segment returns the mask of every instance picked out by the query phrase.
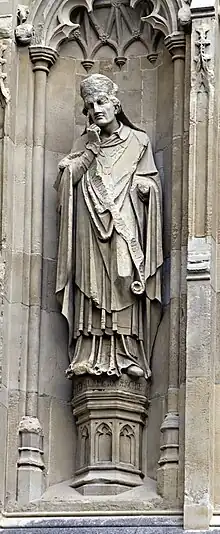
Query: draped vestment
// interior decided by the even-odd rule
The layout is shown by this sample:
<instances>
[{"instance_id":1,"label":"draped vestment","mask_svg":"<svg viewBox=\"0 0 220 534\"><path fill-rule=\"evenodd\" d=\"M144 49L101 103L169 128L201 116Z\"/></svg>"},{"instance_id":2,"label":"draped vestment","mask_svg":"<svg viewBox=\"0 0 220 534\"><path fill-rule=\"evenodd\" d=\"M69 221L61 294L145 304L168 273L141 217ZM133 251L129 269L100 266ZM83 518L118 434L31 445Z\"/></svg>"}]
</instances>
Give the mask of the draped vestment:
<instances>
[{"instance_id":1,"label":"draped vestment","mask_svg":"<svg viewBox=\"0 0 220 534\"><path fill-rule=\"evenodd\" d=\"M100 151L83 174L80 170L80 160L83 156L88 139L87 134L83 135L76 144L70 156L70 163L59 175L56 185L58 192L58 209L60 216L60 223L56 291L69 327L69 350L71 362L68 375L88 372L98 374L105 373L118 376L132 365L140 367L144 372L145 377L149 376L149 364L152 348L160 318L162 249L161 210L162 205L160 179L155 165L149 140L145 133L121 124L119 130L101 144ZM131 290L134 281L139 281L144 290L139 296Z\"/></svg>"}]
</instances>

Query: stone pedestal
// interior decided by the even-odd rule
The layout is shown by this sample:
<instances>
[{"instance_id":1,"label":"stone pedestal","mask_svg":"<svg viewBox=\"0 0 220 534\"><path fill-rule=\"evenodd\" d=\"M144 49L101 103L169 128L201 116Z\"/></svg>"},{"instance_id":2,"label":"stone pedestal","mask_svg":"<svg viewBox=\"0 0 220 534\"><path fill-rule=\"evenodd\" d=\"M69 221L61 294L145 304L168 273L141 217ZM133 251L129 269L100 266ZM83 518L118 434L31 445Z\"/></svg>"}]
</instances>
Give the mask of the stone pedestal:
<instances>
[{"instance_id":1,"label":"stone pedestal","mask_svg":"<svg viewBox=\"0 0 220 534\"><path fill-rule=\"evenodd\" d=\"M120 379L92 377L88 376L76 377L74 383L73 411L76 421L78 434L76 447L77 461L77 469L73 486L77 490L84 495L103 495L116 494L142 484L143 475L142 468L142 432L147 414L147 383L145 379L141 378L135 380L123 375Z\"/></svg>"}]
</instances>

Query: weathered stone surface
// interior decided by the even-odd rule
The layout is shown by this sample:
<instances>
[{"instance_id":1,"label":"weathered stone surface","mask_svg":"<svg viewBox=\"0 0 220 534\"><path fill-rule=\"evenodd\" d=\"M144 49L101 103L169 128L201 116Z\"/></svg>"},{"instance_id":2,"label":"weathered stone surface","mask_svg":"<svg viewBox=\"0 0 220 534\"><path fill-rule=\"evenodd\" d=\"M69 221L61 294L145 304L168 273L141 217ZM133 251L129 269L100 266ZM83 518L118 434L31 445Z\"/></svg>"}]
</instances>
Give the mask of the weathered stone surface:
<instances>
[{"instance_id":1,"label":"weathered stone surface","mask_svg":"<svg viewBox=\"0 0 220 534\"><path fill-rule=\"evenodd\" d=\"M48 486L52 486L53 484L57 484L74 476L76 459L75 449L76 447L76 439L77 439L75 426L73 423L72 407L70 402L65 402L59 399L51 398L50 402L49 441L49 451L48 474ZM42 399L42 406L44 403L44 399Z\"/></svg>"},{"instance_id":2,"label":"weathered stone surface","mask_svg":"<svg viewBox=\"0 0 220 534\"><path fill-rule=\"evenodd\" d=\"M108 533L113 532L119 534L132 534L136 532L139 534L151 534L157 530L160 534L165 531L168 534L175 534L183 532L182 527L182 518L177 516L178 517L147 517L141 516L127 517L123 515L119 517L104 517L100 518L96 517L66 519L48 519L42 520L32 519L28 526L29 530L35 534L39 533L46 534L51 527L55 533L63 532L64 534L70 532L92 532L92 534L101 533L104 529ZM24 521L23 527L17 526L18 532L26 532L25 523L28 524ZM15 527L11 526L8 531L13 533ZM10 523L14 524L11 520Z\"/></svg>"},{"instance_id":3,"label":"weathered stone surface","mask_svg":"<svg viewBox=\"0 0 220 534\"><path fill-rule=\"evenodd\" d=\"M12 16L8 14L3 14L1 10L0 19L0 38L3 39L9 38L12 37Z\"/></svg>"},{"instance_id":4,"label":"weathered stone surface","mask_svg":"<svg viewBox=\"0 0 220 534\"><path fill-rule=\"evenodd\" d=\"M83 532L87 534L87 532L94 534L102 533L103 530L109 534L113 532L116 534L132 534L136 533L141 534L153 534L155 531L160 534L164 532L168 534L178 534L183 532L182 525L182 520L181 516L160 517L147 517L141 516L127 517L123 515L119 517L99 517L51 519L31 519L28 523L28 528L27 525L27 520L20 520L17 524L15 520L6 520L10 526L8 532L14 533L16 527L16 532L26 534L26 530L34 534L47 534L52 527L54 532L57 534L62 533L75 532L79 533ZM5 531L3 527L3 533L5 534Z\"/></svg>"},{"instance_id":5,"label":"weathered stone surface","mask_svg":"<svg viewBox=\"0 0 220 534\"><path fill-rule=\"evenodd\" d=\"M116 494L142 484L143 476L143 450L142 446L143 430L147 413L147 384L145 378L133 379L125 375L118 380L114 377L78 377L74 378L73 399L73 412L76 420L77 430L77 454L75 478L72 486L84 495L107 495Z\"/></svg>"},{"instance_id":6,"label":"weathered stone surface","mask_svg":"<svg viewBox=\"0 0 220 534\"><path fill-rule=\"evenodd\" d=\"M68 322L70 337L69 342L71 362L66 374L70 379L75 375L88 373L97 375L105 373L119 377L123 371L132 376L148 378L150 374L149 365L151 351L160 317L161 291L161 270L163 261L161 211L161 192L160 177L154 163L150 142L143 132L139 132L128 120L118 97L118 86L109 78L101 74L94 74L80 80L80 92L84 106L83 114L87 116L86 134L77 143L81 148L74 147L71 153L61 160L56 187L58 194L58 207L60 215L59 242L57 265L56 291L62 306L62 312ZM101 213L110 212L111 219L103 224ZM148 298L147 311L140 297L144 292ZM96 177L92 192L90 186L94 167ZM143 211L143 203L149 203L149 211ZM147 335L141 334L145 321ZM128 195L128 178L132 183ZM117 145L120 157L115 154ZM126 181L122 186L120 176ZM69 260L74 277L70 273ZM120 291L117 285L120 278ZM136 267L133 273L132 263Z\"/></svg>"},{"instance_id":7,"label":"weathered stone surface","mask_svg":"<svg viewBox=\"0 0 220 534\"><path fill-rule=\"evenodd\" d=\"M0 409L1 431L1 444L0 467L0 509L2 509L4 501L5 491L5 462L7 446L7 410L8 406L7 397L7 391L5 387L6 386L2 386L0 396Z\"/></svg>"},{"instance_id":8,"label":"weathered stone surface","mask_svg":"<svg viewBox=\"0 0 220 534\"><path fill-rule=\"evenodd\" d=\"M219 82L217 14L212 1L193 1L190 7L192 18L192 32L186 36L185 72L179 45L178 23L188 21L189 5L185 2L157 2L164 22L154 10L140 29L145 42L138 41L137 13L141 5L147 10L147 2L131 1L133 17L120 27L121 2L113 2L112 12L117 14L118 31L111 24L111 17L103 17L103 2L94 2L94 12L82 8L81 36L91 30L88 48L82 49L77 33L73 35L69 17L73 4L64 0L60 11L58 3L38 0L28 1L26 7L9 0L0 2L1 67L0 72L0 241L1 249L0 284L0 425L1 433L0 476L0 507L15 511L19 488L25 504L19 506L20 512L57 513L136 513L166 510L177 505L184 510L184 528L204 529L218 525L220 461L219 425L220 415L219 387L220 379L219 350L219 219ZM72 383L66 381L64 373L68 363L68 332L54 296L57 248L56 195L53 185L58 163L72 148L72 142L81 136L86 123L79 94L79 84L86 75L85 67L108 76L119 85L125 112L141 128L145 129L150 137L163 188L163 246L165 259L163 277L163 296L164 312L151 362L152 378L150 383L148 417L142 443L144 483L141 487L116 495L99 497L82 495L71 487L76 471L75 453L77 440L76 425L71 411ZM87 532L183 532L183 520L146 518L95 518L46 519L1 519L0 529L10 526L12 532L26 531ZM26 413L39 418L44 438L44 477L25 466L22 479L16 473L19 444L19 424ZM167 453L170 444L179 449L179 462L174 469L163 463L158 478L158 489L167 499L157 496L155 479L160 455ZM168 412L175 419L179 409L179 438L176 429L169 428L166 443L161 439L160 428ZM165 42L176 41L176 50L171 57L163 42L151 27L152 21L170 37ZM34 64L30 61L28 49L21 46L30 36L33 24L36 49L31 54ZM31 431L23 446L29 447L29 460L33 460L36 441ZM114 42L110 47L99 29L107 24ZM120 38L126 40L130 35L132 39L127 49L118 49ZM49 47L52 42L55 48L60 43L60 56L47 74L57 54ZM95 14L98 19L98 30L85 19ZM100 45L93 58L89 57L96 42ZM184 94L184 114L181 110L180 93ZM117 53L125 63L121 66L115 61ZM35 502L27 502L44 493L43 497ZM15 41L14 31L17 25L16 31L19 47ZM75 20L76 10L70 16Z\"/></svg>"},{"instance_id":9,"label":"weathered stone surface","mask_svg":"<svg viewBox=\"0 0 220 534\"><path fill-rule=\"evenodd\" d=\"M59 153L66 153L71 149L72 141L74 137L74 110L76 113L75 102L75 92L77 89L75 81L75 63L69 58L60 58L54 67L50 74L50 83L48 84L47 99L46 137L45 144L47 150ZM82 104L79 111L81 114ZM56 173L53 177L55 182Z\"/></svg>"}]
</instances>

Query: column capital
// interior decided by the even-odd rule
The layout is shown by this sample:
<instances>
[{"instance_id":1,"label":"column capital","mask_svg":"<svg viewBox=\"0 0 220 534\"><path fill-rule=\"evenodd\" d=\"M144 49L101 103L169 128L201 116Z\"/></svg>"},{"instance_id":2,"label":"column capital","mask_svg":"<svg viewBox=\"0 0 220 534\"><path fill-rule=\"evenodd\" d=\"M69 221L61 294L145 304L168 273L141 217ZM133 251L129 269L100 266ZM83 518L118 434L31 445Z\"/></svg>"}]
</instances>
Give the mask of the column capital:
<instances>
[{"instance_id":1,"label":"column capital","mask_svg":"<svg viewBox=\"0 0 220 534\"><path fill-rule=\"evenodd\" d=\"M180 31L176 31L169 35L164 39L164 43L166 47L170 53L173 61L177 59L185 59L185 36L184 32Z\"/></svg>"},{"instance_id":2,"label":"column capital","mask_svg":"<svg viewBox=\"0 0 220 534\"><path fill-rule=\"evenodd\" d=\"M29 50L30 56L33 66L33 71L40 70L44 70L47 74L49 71L51 66L55 63L58 56L58 52L54 49L50 47L46 46L37 45L33 45L29 47Z\"/></svg>"}]
</instances>

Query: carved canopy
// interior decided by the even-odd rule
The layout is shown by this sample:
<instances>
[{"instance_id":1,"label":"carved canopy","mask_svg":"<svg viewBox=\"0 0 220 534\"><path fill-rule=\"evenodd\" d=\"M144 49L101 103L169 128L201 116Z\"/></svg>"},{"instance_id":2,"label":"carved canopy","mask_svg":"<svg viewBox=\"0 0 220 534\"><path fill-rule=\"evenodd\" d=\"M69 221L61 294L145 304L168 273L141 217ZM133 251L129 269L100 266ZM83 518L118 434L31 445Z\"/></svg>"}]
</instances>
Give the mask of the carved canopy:
<instances>
[{"instance_id":1,"label":"carved canopy","mask_svg":"<svg viewBox=\"0 0 220 534\"><path fill-rule=\"evenodd\" d=\"M91 60L95 55L96 50L92 49L88 55L88 44L85 33L89 31L89 26L92 26L98 37L97 47L102 45L105 42L114 49L117 58L124 57L126 47L129 45L129 39L125 42L120 42L120 29L121 19L125 22L128 28L130 27L130 40L138 39L146 41L143 36L145 23L153 30L152 37L152 50L148 50L149 54L155 52L155 43L157 39L158 31L166 37L176 32L180 29L181 23L184 24L190 17L190 12L188 0L93 0L36 0L32 5L28 21L34 25L34 44L38 45L49 46L57 50L64 41L71 39L77 40L83 52L85 60ZM100 7L103 7L109 5L110 15L105 28L97 27L95 11ZM83 31L80 24L83 12L87 13ZM114 37L112 34L113 25L115 28Z\"/></svg>"}]
</instances>

